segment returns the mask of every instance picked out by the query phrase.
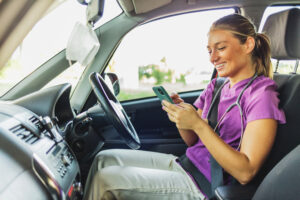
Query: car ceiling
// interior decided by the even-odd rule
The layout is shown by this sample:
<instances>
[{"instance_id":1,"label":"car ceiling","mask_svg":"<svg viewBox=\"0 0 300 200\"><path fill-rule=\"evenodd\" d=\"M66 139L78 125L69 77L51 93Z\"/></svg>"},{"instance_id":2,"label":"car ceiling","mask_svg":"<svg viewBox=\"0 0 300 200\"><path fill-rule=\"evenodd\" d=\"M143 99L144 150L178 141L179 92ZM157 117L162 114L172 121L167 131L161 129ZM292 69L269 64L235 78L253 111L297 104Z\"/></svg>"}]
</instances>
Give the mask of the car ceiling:
<instances>
[{"instance_id":1,"label":"car ceiling","mask_svg":"<svg viewBox=\"0 0 300 200\"><path fill-rule=\"evenodd\" d=\"M152 1L146 0L118 0L121 7L125 13L136 15L144 13L149 12L157 8L166 6L167 5L171 6L172 4L177 5L177 10L174 6L174 11L181 10L185 8L185 6L179 7L180 3L182 5L186 5L187 9L195 8L195 9L199 10L199 8L206 9L214 8L231 7L235 6L239 7L260 6L265 6L285 4L299 4L299 0L150 0Z\"/></svg>"},{"instance_id":2,"label":"car ceiling","mask_svg":"<svg viewBox=\"0 0 300 200\"><path fill-rule=\"evenodd\" d=\"M299 4L299 0L150 0L118 0L119 3L124 12L129 16L138 16L150 19L152 20L155 16L160 17L166 15L179 14L177 13L196 11L202 10L222 8L229 7L234 7L241 8L240 11L243 15L250 17L254 24L258 27L263 14L266 7L273 5L278 5L289 4L287 5L295 4Z\"/></svg>"}]
</instances>

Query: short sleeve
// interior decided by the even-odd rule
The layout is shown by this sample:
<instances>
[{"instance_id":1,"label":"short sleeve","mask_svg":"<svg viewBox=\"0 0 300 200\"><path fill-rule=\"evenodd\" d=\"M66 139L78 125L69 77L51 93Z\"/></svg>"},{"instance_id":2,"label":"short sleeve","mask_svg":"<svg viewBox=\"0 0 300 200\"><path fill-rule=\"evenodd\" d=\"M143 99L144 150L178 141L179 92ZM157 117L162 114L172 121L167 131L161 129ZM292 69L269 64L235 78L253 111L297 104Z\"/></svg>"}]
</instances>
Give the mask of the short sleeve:
<instances>
[{"instance_id":1,"label":"short sleeve","mask_svg":"<svg viewBox=\"0 0 300 200\"><path fill-rule=\"evenodd\" d=\"M246 117L247 123L248 123L255 120L262 119L274 119L278 121L280 123L284 123L286 122L284 113L282 109L279 109L279 104L278 93L276 90L277 87L275 82L271 81L267 82L269 83L264 82L264 84L257 85L254 89L248 100L248 102L246 108Z\"/></svg>"},{"instance_id":2,"label":"short sleeve","mask_svg":"<svg viewBox=\"0 0 300 200\"><path fill-rule=\"evenodd\" d=\"M216 79L213 79L208 85L205 90L204 90L196 100L194 103L194 106L197 108L202 110L203 111L202 116L206 116L206 114L210 105L212 99L212 95L214 88L214 84L215 86Z\"/></svg>"}]
</instances>

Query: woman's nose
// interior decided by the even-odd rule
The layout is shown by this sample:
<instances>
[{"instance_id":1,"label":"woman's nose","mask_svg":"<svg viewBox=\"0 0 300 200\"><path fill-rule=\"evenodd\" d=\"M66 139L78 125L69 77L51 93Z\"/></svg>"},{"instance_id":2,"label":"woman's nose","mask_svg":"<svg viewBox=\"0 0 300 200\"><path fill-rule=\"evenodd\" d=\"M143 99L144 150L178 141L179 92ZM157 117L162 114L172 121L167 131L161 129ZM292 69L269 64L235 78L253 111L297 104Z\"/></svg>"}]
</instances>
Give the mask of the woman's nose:
<instances>
[{"instance_id":1,"label":"woman's nose","mask_svg":"<svg viewBox=\"0 0 300 200\"><path fill-rule=\"evenodd\" d=\"M212 50L210 55L210 59L211 63L212 63L216 62L219 58L218 52L214 50Z\"/></svg>"}]
</instances>

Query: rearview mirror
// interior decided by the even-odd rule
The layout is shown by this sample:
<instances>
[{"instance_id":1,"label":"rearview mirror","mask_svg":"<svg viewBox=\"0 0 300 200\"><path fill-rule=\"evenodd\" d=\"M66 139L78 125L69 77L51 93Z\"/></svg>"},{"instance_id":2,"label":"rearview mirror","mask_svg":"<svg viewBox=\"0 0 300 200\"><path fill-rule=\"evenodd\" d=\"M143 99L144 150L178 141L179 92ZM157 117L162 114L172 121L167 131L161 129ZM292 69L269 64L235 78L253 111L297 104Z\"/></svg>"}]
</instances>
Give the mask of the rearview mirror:
<instances>
[{"instance_id":1,"label":"rearview mirror","mask_svg":"<svg viewBox=\"0 0 300 200\"><path fill-rule=\"evenodd\" d=\"M104 9L104 0L78 0L79 3L85 5L87 5L86 14L87 21L92 24L94 24L102 17Z\"/></svg>"}]
</instances>

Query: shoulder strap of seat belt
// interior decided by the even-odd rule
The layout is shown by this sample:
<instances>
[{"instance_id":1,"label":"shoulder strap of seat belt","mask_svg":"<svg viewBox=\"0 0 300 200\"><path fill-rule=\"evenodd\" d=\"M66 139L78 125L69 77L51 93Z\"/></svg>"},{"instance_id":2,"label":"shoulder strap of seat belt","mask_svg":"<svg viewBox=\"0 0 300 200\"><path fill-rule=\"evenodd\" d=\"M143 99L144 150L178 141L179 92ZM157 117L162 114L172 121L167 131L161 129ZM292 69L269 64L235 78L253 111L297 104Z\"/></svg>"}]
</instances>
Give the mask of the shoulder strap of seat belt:
<instances>
[{"instance_id":1,"label":"shoulder strap of seat belt","mask_svg":"<svg viewBox=\"0 0 300 200\"><path fill-rule=\"evenodd\" d=\"M184 169L191 174L194 179L199 187L200 187L201 191L205 193L208 198L210 199L214 198L214 191L212 191L212 186L202 173L200 172L188 158L185 154L178 158L179 162ZM216 101L215 96L220 94L220 91L218 94L218 91L221 87L225 80L224 78L218 78L216 81L212 99L213 99L211 103L209 114L211 113L211 119L213 115L214 116L216 117L215 121L216 124L217 122L217 113L212 113L218 110L218 104L219 100Z\"/></svg>"},{"instance_id":2,"label":"shoulder strap of seat belt","mask_svg":"<svg viewBox=\"0 0 300 200\"><path fill-rule=\"evenodd\" d=\"M218 120L218 105L220 100L220 96L223 85L226 80L226 78L217 78L215 84L213 93L212 97L212 101L207 115L207 118L210 126L214 129L217 124Z\"/></svg>"},{"instance_id":3,"label":"shoulder strap of seat belt","mask_svg":"<svg viewBox=\"0 0 300 200\"><path fill-rule=\"evenodd\" d=\"M211 104L207 117L209 125L214 129L217 124L218 120L218 103L219 105L221 91L223 87L224 83L226 79L224 78L217 78L216 81ZM219 164L213 157L214 156L210 156L211 179L211 191L213 196L214 196L214 192L217 187L221 185L223 185L223 170L222 168ZM217 134L219 135L219 133L217 130Z\"/></svg>"}]
</instances>

